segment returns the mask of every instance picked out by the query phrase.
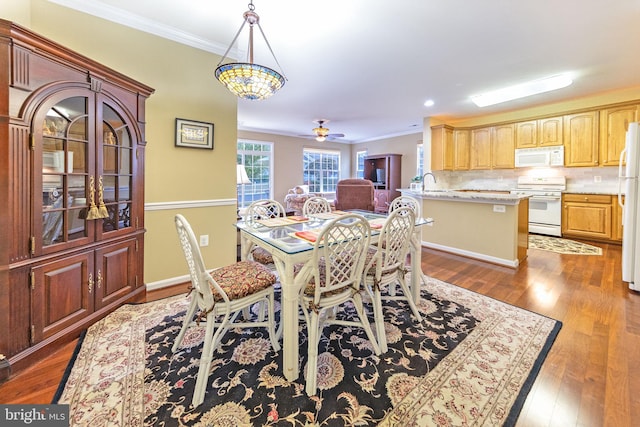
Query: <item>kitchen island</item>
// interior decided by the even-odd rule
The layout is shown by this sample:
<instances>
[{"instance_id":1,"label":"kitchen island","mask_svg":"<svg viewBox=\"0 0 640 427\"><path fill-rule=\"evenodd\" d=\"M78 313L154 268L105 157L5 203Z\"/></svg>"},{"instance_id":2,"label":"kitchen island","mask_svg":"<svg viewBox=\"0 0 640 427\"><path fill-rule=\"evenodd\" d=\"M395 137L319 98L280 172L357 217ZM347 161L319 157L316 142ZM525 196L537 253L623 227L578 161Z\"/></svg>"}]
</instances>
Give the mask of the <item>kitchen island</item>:
<instances>
[{"instance_id":1,"label":"kitchen island","mask_svg":"<svg viewBox=\"0 0 640 427\"><path fill-rule=\"evenodd\" d=\"M528 246L528 196L496 192L441 190L421 192L401 188L401 194L416 198L422 202L422 216L433 219L433 223L421 228L422 235L421 242L423 246L515 268L526 258Z\"/></svg>"}]
</instances>

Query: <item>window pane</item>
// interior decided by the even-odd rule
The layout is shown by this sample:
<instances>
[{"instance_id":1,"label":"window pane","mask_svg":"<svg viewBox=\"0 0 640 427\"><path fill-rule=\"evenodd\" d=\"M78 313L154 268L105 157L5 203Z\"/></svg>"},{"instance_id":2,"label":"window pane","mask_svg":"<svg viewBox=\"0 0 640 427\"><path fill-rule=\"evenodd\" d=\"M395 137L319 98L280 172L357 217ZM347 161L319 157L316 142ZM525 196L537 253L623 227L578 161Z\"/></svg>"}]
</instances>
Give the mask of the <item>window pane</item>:
<instances>
[{"instance_id":1,"label":"window pane","mask_svg":"<svg viewBox=\"0 0 640 427\"><path fill-rule=\"evenodd\" d=\"M357 152L357 160L356 177L362 179L364 178L364 160L367 154L367 153L366 149L365 151L361 151Z\"/></svg>"},{"instance_id":2,"label":"window pane","mask_svg":"<svg viewBox=\"0 0 640 427\"><path fill-rule=\"evenodd\" d=\"M335 151L304 150L303 155L303 178L304 184L309 185L309 192L322 193L328 193L335 192L336 186L340 173L340 153Z\"/></svg>"},{"instance_id":3,"label":"window pane","mask_svg":"<svg viewBox=\"0 0 640 427\"><path fill-rule=\"evenodd\" d=\"M268 199L273 197L273 173L272 169L273 159L273 144L268 142L248 141L239 141L237 144L237 164L243 164L251 184L241 184L237 185L238 205L239 208L246 207L251 203L256 200Z\"/></svg>"},{"instance_id":4,"label":"window pane","mask_svg":"<svg viewBox=\"0 0 640 427\"><path fill-rule=\"evenodd\" d=\"M423 144L418 144L417 147L417 174L418 176L422 176L424 172L422 171L424 170L423 165Z\"/></svg>"}]
</instances>

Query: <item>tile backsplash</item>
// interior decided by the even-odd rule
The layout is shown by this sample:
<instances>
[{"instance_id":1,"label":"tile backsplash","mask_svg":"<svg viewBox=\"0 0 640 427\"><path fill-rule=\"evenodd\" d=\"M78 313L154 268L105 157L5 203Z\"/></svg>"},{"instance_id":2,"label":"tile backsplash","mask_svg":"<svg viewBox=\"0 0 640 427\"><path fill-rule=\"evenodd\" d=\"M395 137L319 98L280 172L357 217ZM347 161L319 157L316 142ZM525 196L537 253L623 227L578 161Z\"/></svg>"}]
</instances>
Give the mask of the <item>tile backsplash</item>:
<instances>
[{"instance_id":1,"label":"tile backsplash","mask_svg":"<svg viewBox=\"0 0 640 427\"><path fill-rule=\"evenodd\" d=\"M522 175L532 175L553 176L564 175L567 179L567 191L605 193L616 194L618 189L618 167L614 166L607 167L533 168L504 169L469 171L434 171L437 181L435 185L429 181L429 187L471 190L487 190L506 191L514 189L517 184L517 178Z\"/></svg>"}]
</instances>

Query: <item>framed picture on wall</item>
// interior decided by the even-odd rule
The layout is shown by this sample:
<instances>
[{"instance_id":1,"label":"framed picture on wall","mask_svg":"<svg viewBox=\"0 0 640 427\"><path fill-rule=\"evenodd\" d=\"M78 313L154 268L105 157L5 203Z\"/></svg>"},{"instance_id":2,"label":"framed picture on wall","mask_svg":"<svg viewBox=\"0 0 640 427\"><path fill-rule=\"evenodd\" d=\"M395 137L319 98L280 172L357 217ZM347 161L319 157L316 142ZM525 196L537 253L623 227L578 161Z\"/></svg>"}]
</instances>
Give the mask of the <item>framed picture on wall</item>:
<instances>
[{"instance_id":1,"label":"framed picture on wall","mask_svg":"<svg viewBox=\"0 0 640 427\"><path fill-rule=\"evenodd\" d=\"M213 149L214 124L210 123L176 118L176 128L175 145L181 147Z\"/></svg>"}]
</instances>

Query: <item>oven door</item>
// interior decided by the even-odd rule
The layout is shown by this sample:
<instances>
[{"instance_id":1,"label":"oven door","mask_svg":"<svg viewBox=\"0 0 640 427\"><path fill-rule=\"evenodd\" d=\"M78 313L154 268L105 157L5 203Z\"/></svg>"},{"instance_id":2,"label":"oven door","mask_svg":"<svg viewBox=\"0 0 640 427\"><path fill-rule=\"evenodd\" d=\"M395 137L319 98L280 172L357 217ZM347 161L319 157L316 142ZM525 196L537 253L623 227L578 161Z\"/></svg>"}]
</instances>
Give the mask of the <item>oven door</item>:
<instances>
[{"instance_id":1,"label":"oven door","mask_svg":"<svg viewBox=\"0 0 640 427\"><path fill-rule=\"evenodd\" d=\"M535 195L529 199L529 231L534 233L547 234L557 236L561 236L561 196Z\"/></svg>"}]
</instances>

